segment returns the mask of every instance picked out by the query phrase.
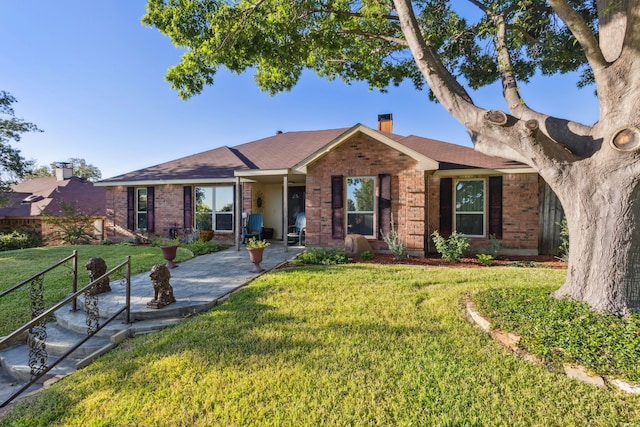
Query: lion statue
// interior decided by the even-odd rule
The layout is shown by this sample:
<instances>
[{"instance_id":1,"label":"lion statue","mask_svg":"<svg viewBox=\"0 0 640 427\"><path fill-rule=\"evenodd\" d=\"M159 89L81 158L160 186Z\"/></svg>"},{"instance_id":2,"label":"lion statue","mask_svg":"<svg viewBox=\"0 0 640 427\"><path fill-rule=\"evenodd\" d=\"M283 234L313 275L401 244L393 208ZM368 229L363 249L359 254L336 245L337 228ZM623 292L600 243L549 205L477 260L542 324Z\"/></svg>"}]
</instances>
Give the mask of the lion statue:
<instances>
[{"instance_id":1,"label":"lion statue","mask_svg":"<svg viewBox=\"0 0 640 427\"><path fill-rule=\"evenodd\" d=\"M151 281L154 291L154 298L146 305L152 308L161 308L170 304L176 301L173 293L173 289L169 282L171 275L169 269L163 264L156 264L152 267L150 275Z\"/></svg>"},{"instance_id":2,"label":"lion statue","mask_svg":"<svg viewBox=\"0 0 640 427\"><path fill-rule=\"evenodd\" d=\"M106 262L101 258L97 257L93 257L84 265L89 272L90 280L92 282L104 275L107 271L107 267ZM110 282L108 277L103 277L89 292L92 294L99 294L111 291Z\"/></svg>"}]
</instances>

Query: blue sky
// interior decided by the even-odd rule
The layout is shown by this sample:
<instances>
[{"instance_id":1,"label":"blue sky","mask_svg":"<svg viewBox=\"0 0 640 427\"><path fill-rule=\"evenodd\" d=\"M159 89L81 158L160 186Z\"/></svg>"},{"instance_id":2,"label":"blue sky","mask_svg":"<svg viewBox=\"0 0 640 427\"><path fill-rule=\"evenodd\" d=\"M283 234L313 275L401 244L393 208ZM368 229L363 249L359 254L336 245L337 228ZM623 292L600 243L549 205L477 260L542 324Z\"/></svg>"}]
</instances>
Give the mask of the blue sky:
<instances>
[{"instance_id":1,"label":"blue sky","mask_svg":"<svg viewBox=\"0 0 640 427\"><path fill-rule=\"evenodd\" d=\"M154 29L142 26L139 19L144 15L146 0L81 1L0 0L0 89L10 92L18 101L14 106L17 116L37 124L45 133L27 134L15 145L27 159L35 159L38 166L80 157L100 169L105 178L225 145L231 146L273 135L277 131L293 131L348 127L360 123L375 128L378 114L393 113L395 133L402 135L414 134L464 145L471 145L466 130L446 113L442 106L428 101L427 92L418 92L409 84L390 88L389 93L370 92L365 84L346 85L340 81L328 82L308 72L292 91L272 97L256 88L251 74L235 75L222 70L216 77L215 85L187 101L182 101L164 79L166 70L179 61L180 53L167 38ZM575 75L533 79L531 84L521 86L525 100L531 107L550 114L590 124L597 120L598 106L592 88L580 90L575 87ZM476 104L484 107L505 109L500 89L492 86L473 94Z\"/></svg>"}]
</instances>

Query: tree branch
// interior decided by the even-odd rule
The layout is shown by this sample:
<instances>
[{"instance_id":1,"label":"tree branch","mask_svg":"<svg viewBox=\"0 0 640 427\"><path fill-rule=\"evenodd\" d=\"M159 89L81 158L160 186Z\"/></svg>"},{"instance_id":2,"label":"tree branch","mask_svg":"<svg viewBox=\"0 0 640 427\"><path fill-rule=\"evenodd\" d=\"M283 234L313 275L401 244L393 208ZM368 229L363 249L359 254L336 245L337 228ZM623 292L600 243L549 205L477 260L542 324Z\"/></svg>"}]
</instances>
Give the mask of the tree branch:
<instances>
[{"instance_id":1,"label":"tree branch","mask_svg":"<svg viewBox=\"0 0 640 427\"><path fill-rule=\"evenodd\" d=\"M506 96L511 108L520 117L506 116L506 124L499 120L492 120L493 115L474 105L471 97L443 65L433 47L423 37L410 0L392 0L400 18L401 27L416 63L434 94L447 110L470 131L475 146L482 152L493 155L500 155L538 167L549 160L548 153L567 153L567 159L576 159L585 153L591 152L596 144L591 143L589 138L591 127L550 117L531 110L521 100L510 65L505 35L500 53L507 61L501 64ZM537 122L539 128L532 129L529 125L532 120ZM558 140L566 141L574 146L557 144ZM556 139L551 135L573 137ZM503 31L507 32L504 24Z\"/></svg>"},{"instance_id":2,"label":"tree branch","mask_svg":"<svg viewBox=\"0 0 640 427\"><path fill-rule=\"evenodd\" d=\"M361 18L366 17L361 13L357 12L345 11L328 8L321 8L317 9L311 10L311 13L323 13L332 14L338 16L354 17ZM397 21L400 19L394 15L381 15L380 17L390 21Z\"/></svg>"},{"instance_id":3,"label":"tree branch","mask_svg":"<svg viewBox=\"0 0 640 427\"><path fill-rule=\"evenodd\" d=\"M640 0L628 0L627 10L627 14L628 18L626 29L628 30L633 29L637 29L640 24ZM626 31L625 43L625 47L628 47L632 49L636 49L640 43L640 32L636 31Z\"/></svg>"},{"instance_id":4,"label":"tree branch","mask_svg":"<svg viewBox=\"0 0 640 427\"><path fill-rule=\"evenodd\" d=\"M526 39L533 44L541 45L542 44L540 40L531 35L525 28L519 25L509 24L507 22L506 27L509 30L514 30L518 32Z\"/></svg>"},{"instance_id":5,"label":"tree branch","mask_svg":"<svg viewBox=\"0 0 640 427\"><path fill-rule=\"evenodd\" d=\"M373 39L377 39L397 44L403 46L408 47L408 43L406 40L396 37L388 36L380 34L370 33L358 30L348 30L346 31L337 31L337 33L342 34L351 34L364 36L364 37Z\"/></svg>"},{"instance_id":6,"label":"tree branch","mask_svg":"<svg viewBox=\"0 0 640 427\"><path fill-rule=\"evenodd\" d=\"M535 121L545 137L537 138L537 142L544 147L544 151L554 150L557 148L551 146L561 140L568 144L561 148L579 156L590 156L597 146L591 138L584 138L590 134L590 127L577 123L548 116L532 109L526 104L519 91L516 77L514 72L507 42L507 30L508 26L504 19L504 14L490 15L496 25L496 47L501 78L503 85L503 95L512 114L525 123ZM574 132L568 132L570 128Z\"/></svg>"},{"instance_id":7,"label":"tree branch","mask_svg":"<svg viewBox=\"0 0 640 427\"><path fill-rule=\"evenodd\" d=\"M486 14L489 13L489 9L484 4L479 1L475 0L468 0L470 3L476 6L483 12Z\"/></svg>"},{"instance_id":8,"label":"tree branch","mask_svg":"<svg viewBox=\"0 0 640 427\"><path fill-rule=\"evenodd\" d=\"M508 108L514 116L521 118L529 109L520 95L517 84L517 81L513 69L506 38L506 24L503 15L490 15L496 25L496 47L498 58L498 65L501 77L503 89L503 95L507 103Z\"/></svg>"},{"instance_id":9,"label":"tree branch","mask_svg":"<svg viewBox=\"0 0 640 427\"><path fill-rule=\"evenodd\" d=\"M457 118L464 123L462 105L473 105L473 101L467 92L442 64L433 46L424 39L410 0L392 0L399 17L402 31L418 67L438 100Z\"/></svg>"},{"instance_id":10,"label":"tree branch","mask_svg":"<svg viewBox=\"0 0 640 427\"><path fill-rule=\"evenodd\" d=\"M583 50L596 78L596 82L598 82L598 77L604 70L609 65L605 59L597 40L593 32L582 18L572 6L565 0L548 0L554 10L567 26L578 42L582 46Z\"/></svg>"}]
</instances>

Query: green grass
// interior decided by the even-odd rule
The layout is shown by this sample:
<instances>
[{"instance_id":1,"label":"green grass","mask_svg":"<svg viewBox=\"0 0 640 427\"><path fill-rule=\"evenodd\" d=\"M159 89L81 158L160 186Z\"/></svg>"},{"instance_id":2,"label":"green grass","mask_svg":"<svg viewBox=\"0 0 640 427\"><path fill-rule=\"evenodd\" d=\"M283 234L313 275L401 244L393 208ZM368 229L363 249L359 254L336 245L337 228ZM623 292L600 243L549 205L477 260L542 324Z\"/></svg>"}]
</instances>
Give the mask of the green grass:
<instances>
[{"instance_id":1,"label":"green grass","mask_svg":"<svg viewBox=\"0 0 640 427\"><path fill-rule=\"evenodd\" d=\"M336 266L308 267L265 274L220 306L163 331L131 339L86 368L34 396L19 402L0 422L4 426L123 426L349 426L387 425L392 426L511 426L640 425L640 397L590 386L515 357L466 320L461 301L469 293L506 286L517 290L562 284L565 271L536 268L453 269L353 264Z\"/></svg>"},{"instance_id":2,"label":"green grass","mask_svg":"<svg viewBox=\"0 0 640 427\"><path fill-rule=\"evenodd\" d=\"M90 283L88 272L85 267L86 262L92 257L97 256L106 260L108 270L125 261L127 255L131 256L131 274L136 274L148 271L155 263L166 263L159 248L147 246L122 245L90 245L47 247L25 249L0 252L0 266L2 273L0 277L0 290L6 290L27 279L72 254L73 250L78 250L78 289ZM30 320L29 297L29 286L27 285L4 297L0 302L0 336L6 335ZM63 265L50 272L45 274L44 283L46 309L72 292L72 279L71 260ZM177 255L176 263L192 258L193 254L185 248L179 248ZM121 277L125 277L123 269ZM111 277L115 281L118 277Z\"/></svg>"}]
</instances>

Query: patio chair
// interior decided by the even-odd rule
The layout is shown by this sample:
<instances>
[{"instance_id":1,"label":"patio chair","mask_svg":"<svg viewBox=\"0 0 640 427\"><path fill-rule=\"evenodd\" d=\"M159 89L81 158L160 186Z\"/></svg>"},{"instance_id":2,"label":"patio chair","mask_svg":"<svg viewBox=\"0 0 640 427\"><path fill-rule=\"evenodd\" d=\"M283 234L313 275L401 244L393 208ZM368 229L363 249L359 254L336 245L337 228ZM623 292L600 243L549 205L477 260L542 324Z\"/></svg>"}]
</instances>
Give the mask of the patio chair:
<instances>
[{"instance_id":1,"label":"patio chair","mask_svg":"<svg viewBox=\"0 0 640 427\"><path fill-rule=\"evenodd\" d=\"M295 225L289 226L289 230L287 234L287 243L294 243L297 241L299 246L303 245L303 241L305 236L306 230L306 214L304 212L297 214Z\"/></svg>"},{"instance_id":2,"label":"patio chair","mask_svg":"<svg viewBox=\"0 0 640 427\"><path fill-rule=\"evenodd\" d=\"M259 240L262 240L263 218L261 214L250 214L247 219L246 224L243 228L242 242L244 243L252 237L254 237Z\"/></svg>"}]
</instances>

